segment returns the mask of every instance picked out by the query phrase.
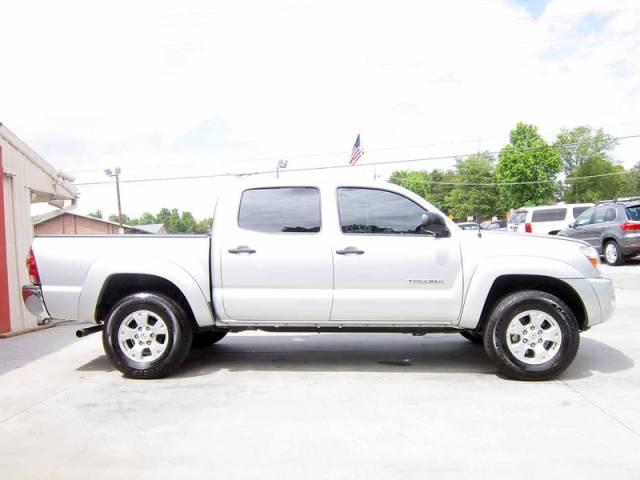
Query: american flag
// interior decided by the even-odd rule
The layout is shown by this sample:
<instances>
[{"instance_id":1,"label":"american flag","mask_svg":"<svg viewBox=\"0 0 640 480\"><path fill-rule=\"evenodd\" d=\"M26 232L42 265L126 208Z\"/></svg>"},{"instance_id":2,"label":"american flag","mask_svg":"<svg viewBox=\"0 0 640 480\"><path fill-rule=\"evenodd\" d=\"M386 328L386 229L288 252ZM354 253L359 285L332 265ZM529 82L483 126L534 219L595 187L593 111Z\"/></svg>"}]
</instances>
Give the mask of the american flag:
<instances>
[{"instance_id":1,"label":"american flag","mask_svg":"<svg viewBox=\"0 0 640 480\"><path fill-rule=\"evenodd\" d=\"M360 138L360 134L358 134L352 150L351 158L349 164L351 165L355 165L360 158L364 155L364 151L362 147L361 148Z\"/></svg>"}]
</instances>

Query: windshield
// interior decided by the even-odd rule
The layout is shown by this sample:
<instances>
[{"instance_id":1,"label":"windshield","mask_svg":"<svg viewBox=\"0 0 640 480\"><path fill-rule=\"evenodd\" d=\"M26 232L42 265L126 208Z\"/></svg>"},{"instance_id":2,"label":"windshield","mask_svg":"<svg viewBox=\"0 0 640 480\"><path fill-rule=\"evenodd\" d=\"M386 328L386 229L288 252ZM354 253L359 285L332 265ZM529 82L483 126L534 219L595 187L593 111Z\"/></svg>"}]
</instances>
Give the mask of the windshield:
<instances>
[{"instance_id":1,"label":"windshield","mask_svg":"<svg viewBox=\"0 0 640 480\"><path fill-rule=\"evenodd\" d=\"M526 217L527 211L515 211L511 216L508 221L509 224L517 224L524 223L526 219Z\"/></svg>"}]
</instances>

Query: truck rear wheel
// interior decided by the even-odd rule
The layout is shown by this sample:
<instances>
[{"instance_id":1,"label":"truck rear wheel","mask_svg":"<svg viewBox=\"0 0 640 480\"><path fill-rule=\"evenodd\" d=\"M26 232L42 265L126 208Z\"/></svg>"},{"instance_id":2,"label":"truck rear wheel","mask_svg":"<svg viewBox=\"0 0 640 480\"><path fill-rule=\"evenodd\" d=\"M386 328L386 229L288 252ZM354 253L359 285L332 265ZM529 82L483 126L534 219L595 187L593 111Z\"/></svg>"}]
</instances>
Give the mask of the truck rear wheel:
<instances>
[{"instance_id":1,"label":"truck rear wheel","mask_svg":"<svg viewBox=\"0 0 640 480\"><path fill-rule=\"evenodd\" d=\"M103 343L105 351L116 368L129 378L151 379L166 376L181 365L189 352L192 340L192 326L183 309L167 297L153 293L136 293L122 299L111 310L103 330Z\"/></svg>"},{"instance_id":2,"label":"truck rear wheel","mask_svg":"<svg viewBox=\"0 0 640 480\"><path fill-rule=\"evenodd\" d=\"M504 375L517 380L546 380L554 378L565 370L572 362L577 354L580 338L578 324L573 313L565 303L554 295L540 291L528 290L513 293L501 299L493 310L485 328L484 343L485 350Z\"/></svg>"},{"instance_id":3,"label":"truck rear wheel","mask_svg":"<svg viewBox=\"0 0 640 480\"><path fill-rule=\"evenodd\" d=\"M480 334L473 331L468 330L464 330L459 333L465 338L471 342L475 344L483 344L483 336Z\"/></svg>"}]
</instances>

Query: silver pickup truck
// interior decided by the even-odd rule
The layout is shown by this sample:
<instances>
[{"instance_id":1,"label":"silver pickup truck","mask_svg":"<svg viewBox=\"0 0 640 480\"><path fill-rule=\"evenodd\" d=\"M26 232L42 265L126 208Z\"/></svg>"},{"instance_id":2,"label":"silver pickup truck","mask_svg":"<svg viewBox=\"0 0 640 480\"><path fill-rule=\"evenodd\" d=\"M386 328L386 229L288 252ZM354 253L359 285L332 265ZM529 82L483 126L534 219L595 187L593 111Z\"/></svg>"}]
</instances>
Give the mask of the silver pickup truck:
<instances>
[{"instance_id":1,"label":"silver pickup truck","mask_svg":"<svg viewBox=\"0 0 640 480\"><path fill-rule=\"evenodd\" d=\"M102 330L104 348L115 367L131 378L154 378L166 375L181 365L191 347L212 345L228 333L252 329L271 331L442 333L459 332L474 343L481 343L503 373L514 379L538 380L553 378L570 366L579 348L580 332L610 318L615 304L612 282L599 274L599 254L584 242L563 238L495 232L462 231L426 200L393 184L313 183L236 183L219 193L215 206L211 236L40 236L35 239L28 265L33 284L23 287L24 300L34 313L43 307L52 318L97 322L93 330Z\"/></svg>"}]
</instances>

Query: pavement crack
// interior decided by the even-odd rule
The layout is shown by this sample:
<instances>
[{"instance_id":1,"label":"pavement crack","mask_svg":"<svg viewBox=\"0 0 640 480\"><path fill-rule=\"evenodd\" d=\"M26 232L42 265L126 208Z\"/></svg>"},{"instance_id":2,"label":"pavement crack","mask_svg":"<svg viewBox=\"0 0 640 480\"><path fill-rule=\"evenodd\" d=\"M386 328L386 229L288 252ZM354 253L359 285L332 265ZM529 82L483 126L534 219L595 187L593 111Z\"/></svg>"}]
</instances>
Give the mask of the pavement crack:
<instances>
[{"instance_id":1,"label":"pavement crack","mask_svg":"<svg viewBox=\"0 0 640 480\"><path fill-rule=\"evenodd\" d=\"M73 385L73 386L53 394L11 415L0 420L0 424L2 424L35 408L52 399L64 394L77 387L79 385Z\"/></svg>"},{"instance_id":2,"label":"pavement crack","mask_svg":"<svg viewBox=\"0 0 640 480\"><path fill-rule=\"evenodd\" d=\"M640 438L640 432L637 431L599 405L590 399L585 395L581 392L565 381L559 379L559 382L563 384L572 391L578 395L594 407L596 408L606 415L611 419L636 436Z\"/></svg>"}]
</instances>

